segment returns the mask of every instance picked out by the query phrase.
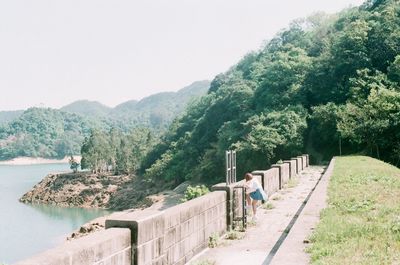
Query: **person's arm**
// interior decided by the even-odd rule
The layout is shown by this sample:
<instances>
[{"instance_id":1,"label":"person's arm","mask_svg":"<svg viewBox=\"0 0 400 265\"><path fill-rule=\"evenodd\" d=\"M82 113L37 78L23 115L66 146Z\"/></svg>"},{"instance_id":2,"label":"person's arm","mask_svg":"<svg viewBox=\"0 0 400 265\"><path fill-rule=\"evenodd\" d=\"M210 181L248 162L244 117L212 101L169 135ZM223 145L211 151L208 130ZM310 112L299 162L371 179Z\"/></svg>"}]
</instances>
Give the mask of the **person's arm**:
<instances>
[{"instance_id":1,"label":"person's arm","mask_svg":"<svg viewBox=\"0 0 400 265\"><path fill-rule=\"evenodd\" d=\"M257 190L257 183L253 180L252 179L248 185L247 193L251 193Z\"/></svg>"}]
</instances>

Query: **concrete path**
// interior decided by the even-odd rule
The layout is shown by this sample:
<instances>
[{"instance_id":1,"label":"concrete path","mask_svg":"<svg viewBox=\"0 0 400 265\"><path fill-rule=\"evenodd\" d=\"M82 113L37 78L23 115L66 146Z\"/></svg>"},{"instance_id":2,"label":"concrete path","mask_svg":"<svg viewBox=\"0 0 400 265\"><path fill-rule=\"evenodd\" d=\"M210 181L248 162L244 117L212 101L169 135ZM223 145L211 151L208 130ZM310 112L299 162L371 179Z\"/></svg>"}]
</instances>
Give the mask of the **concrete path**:
<instances>
[{"instance_id":1,"label":"concrete path","mask_svg":"<svg viewBox=\"0 0 400 265\"><path fill-rule=\"evenodd\" d=\"M285 230L296 214L303 203L317 183L323 172L324 168L319 166L311 166L306 169L297 177L297 181L291 182L288 186L271 196L269 202L273 204L273 209L267 210L260 207L257 214L258 219L257 224L250 225L247 230L243 239L233 240L222 239L218 247L207 249L194 258L189 264L201 264L205 261L213 262L217 265L240 265L249 264L253 265L264 264L269 264L271 257L270 253L277 250L274 246L282 235L287 235ZM304 246L296 246L302 252ZM296 262L290 264L300 264L302 263ZM294 182L299 182L294 186ZM277 254L281 255L278 250Z\"/></svg>"},{"instance_id":2,"label":"concrete path","mask_svg":"<svg viewBox=\"0 0 400 265\"><path fill-rule=\"evenodd\" d=\"M327 189L330 177L332 173L334 164L334 160L332 160L324 175L316 187L311 196L287 237L277 252L272 260L271 265L281 265L304 264L309 264L310 260L309 255L306 254L305 249L308 245L303 241L308 238L319 221L321 210L327 206Z\"/></svg>"}]
</instances>

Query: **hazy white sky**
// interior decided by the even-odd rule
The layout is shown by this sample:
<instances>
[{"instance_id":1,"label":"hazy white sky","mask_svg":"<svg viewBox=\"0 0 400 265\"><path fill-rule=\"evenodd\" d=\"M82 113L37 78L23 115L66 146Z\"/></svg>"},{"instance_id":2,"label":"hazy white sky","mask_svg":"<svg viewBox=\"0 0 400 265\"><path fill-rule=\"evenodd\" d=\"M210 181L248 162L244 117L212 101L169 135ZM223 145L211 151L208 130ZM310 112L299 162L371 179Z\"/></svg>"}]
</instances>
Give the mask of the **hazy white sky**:
<instances>
[{"instance_id":1,"label":"hazy white sky","mask_svg":"<svg viewBox=\"0 0 400 265\"><path fill-rule=\"evenodd\" d=\"M14 0L0 2L0 110L13 110L42 105L57 108L79 99L96 100L110 106L132 99L139 99L158 92L178 90L196 80L211 79L217 74L225 71L249 51L258 49L265 40L270 38L296 18L304 17L318 11L335 12L351 5L360 5L362 0L194 0L61 0Z\"/></svg>"}]
</instances>

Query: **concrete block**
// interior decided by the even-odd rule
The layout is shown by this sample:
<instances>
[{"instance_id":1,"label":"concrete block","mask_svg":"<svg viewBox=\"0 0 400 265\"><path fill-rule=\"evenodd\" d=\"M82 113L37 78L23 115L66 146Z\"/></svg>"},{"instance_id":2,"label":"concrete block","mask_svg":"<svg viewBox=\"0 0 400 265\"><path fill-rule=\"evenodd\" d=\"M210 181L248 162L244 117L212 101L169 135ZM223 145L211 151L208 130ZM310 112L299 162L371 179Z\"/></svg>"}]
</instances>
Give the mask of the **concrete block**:
<instances>
[{"instance_id":1,"label":"concrete block","mask_svg":"<svg viewBox=\"0 0 400 265\"><path fill-rule=\"evenodd\" d=\"M171 207L166 211L164 212L165 224L165 229L167 230L172 227L174 227L180 224L180 208L176 207Z\"/></svg>"},{"instance_id":2,"label":"concrete block","mask_svg":"<svg viewBox=\"0 0 400 265\"><path fill-rule=\"evenodd\" d=\"M181 230L179 226L176 226L171 228L165 233L164 240L164 244L165 248L169 248L173 245L180 241L181 241L182 237L181 236Z\"/></svg>"},{"instance_id":3,"label":"concrete block","mask_svg":"<svg viewBox=\"0 0 400 265\"><path fill-rule=\"evenodd\" d=\"M295 159L296 160L297 174L301 172L302 170L302 163L301 158L297 157L291 159Z\"/></svg>"},{"instance_id":4,"label":"concrete block","mask_svg":"<svg viewBox=\"0 0 400 265\"><path fill-rule=\"evenodd\" d=\"M167 264L167 259L166 255L162 255L164 256L158 257L158 258L153 260L151 264L154 265L163 265Z\"/></svg>"},{"instance_id":5,"label":"concrete block","mask_svg":"<svg viewBox=\"0 0 400 265\"><path fill-rule=\"evenodd\" d=\"M97 232L82 238L75 240L71 242L67 242L53 249L41 253L36 256L17 263L19 265L35 264L52 265L68 265L77 264L81 265L90 264L90 265L102 262L105 264L112 262L113 256L117 256L125 250L130 250L130 233L129 229L121 229L116 228L98 232ZM124 264L130 264L130 259Z\"/></svg>"},{"instance_id":6,"label":"concrete block","mask_svg":"<svg viewBox=\"0 0 400 265\"><path fill-rule=\"evenodd\" d=\"M137 261L137 265L147 264L151 263L152 259L153 259L152 254L152 242L148 242L139 246L138 246L135 252L135 260Z\"/></svg>"},{"instance_id":7,"label":"concrete block","mask_svg":"<svg viewBox=\"0 0 400 265\"><path fill-rule=\"evenodd\" d=\"M294 160L284 160L283 162L289 165L289 179L293 178L295 177L297 173L296 172L296 161Z\"/></svg>"},{"instance_id":8,"label":"concrete block","mask_svg":"<svg viewBox=\"0 0 400 265\"><path fill-rule=\"evenodd\" d=\"M201 228L205 227L206 223L206 212L202 212L198 217L199 223L198 222L199 228Z\"/></svg>"},{"instance_id":9,"label":"concrete block","mask_svg":"<svg viewBox=\"0 0 400 265\"><path fill-rule=\"evenodd\" d=\"M131 242L137 245L142 244L155 238L160 236L160 232L163 231L162 227L165 226L164 213L154 210L146 209L142 211L129 212L118 216L107 219L105 223L106 229L114 227L129 228L131 232Z\"/></svg>"},{"instance_id":10,"label":"concrete block","mask_svg":"<svg viewBox=\"0 0 400 265\"><path fill-rule=\"evenodd\" d=\"M307 163L307 157L304 153L302 156L303 169L304 169L308 166Z\"/></svg>"},{"instance_id":11,"label":"concrete block","mask_svg":"<svg viewBox=\"0 0 400 265\"><path fill-rule=\"evenodd\" d=\"M304 169L303 164L304 166L303 161L303 157L301 156L297 156L298 161L299 165L300 172L301 171Z\"/></svg>"},{"instance_id":12,"label":"concrete block","mask_svg":"<svg viewBox=\"0 0 400 265\"><path fill-rule=\"evenodd\" d=\"M179 244L177 244L172 246L166 250L166 254L167 264L173 264L177 262L182 256L184 255L180 256L180 248Z\"/></svg>"},{"instance_id":13,"label":"concrete block","mask_svg":"<svg viewBox=\"0 0 400 265\"><path fill-rule=\"evenodd\" d=\"M180 225L180 235L182 239L188 236L195 231L195 223L194 219L195 217L192 218L186 221Z\"/></svg>"},{"instance_id":14,"label":"concrete block","mask_svg":"<svg viewBox=\"0 0 400 265\"><path fill-rule=\"evenodd\" d=\"M278 189L282 189L283 184L282 177L282 169L280 165L281 164L274 164L270 166L272 167L270 168L277 168L279 173L278 174L279 178L278 179Z\"/></svg>"}]
</instances>

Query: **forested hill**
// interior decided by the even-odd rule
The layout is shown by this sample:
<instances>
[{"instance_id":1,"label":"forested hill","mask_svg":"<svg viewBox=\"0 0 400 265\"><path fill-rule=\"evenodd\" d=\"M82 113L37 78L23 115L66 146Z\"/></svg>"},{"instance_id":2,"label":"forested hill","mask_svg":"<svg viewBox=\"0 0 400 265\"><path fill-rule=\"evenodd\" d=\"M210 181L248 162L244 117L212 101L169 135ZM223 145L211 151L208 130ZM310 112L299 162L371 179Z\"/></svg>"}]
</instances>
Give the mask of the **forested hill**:
<instances>
[{"instance_id":1,"label":"forested hill","mask_svg":"<svg viewBox=\"0 0 400 265\"><path fill-rule=\"evenodd\" d=\"M9 122L19 117L25 111L21 110L17 110L15 111L0 111L0 124Z\"/></svg>"},{"instance_id":2,"label":"forested hill","mask_svg":"<svg viewBox=\"0 0 400 265\"><path fill-rule=\"evenodd\" d=\"M80 115L98 118L98 117L102 117L107 116L109 115L112 109L112 108L95 101L83 100L79 100L65 106L60 109L61 111L68 112Z\"/></svg>"},{"instance_id":3,"label":"forested hill","mask_svg":"<svg viewBox=\"0 0 400 265\"><path fill-rule=\"evenodd\" d=\"M77 101L61 108L62 111L64 111L92 118L101 119L107 119L116 122L122 121L130 127L134 126L136 124L156 129L166 129L167 127L176 116L182 112L188 103L195 97L201 96L206 94L210 85L210 81L205 80L203 81L197 81L188 86L185 87L176 92L165 92L154 94L144 98L140 101L132 100L119 104L114 108L110 108L98 102L83 100Z\"/></svg>"},{"instance_id":4,"label":"forested hill","mask_svg":"<svg viewBox=\"0 0 400 265\"><path fill-rule=\"evenodd\" d=\"M67 155L75 154L79 154L81 144L85 135L90 134L90 128L96 127L95 123L77 115L47 108L30 108L23 113L20 117L7 124L0 126L0 159L2 160L14 158L20 156L55 158L62 158Z\"/></svg>"},{"instance_id":5,"label":"forested hill","mask_svg":"<svg viewBox=\"0 0 400 265\"><path fill-rule=\"evenodd\" d=\"M316 14L308 18L294 21L289 28L281 31L260 50L247 55L227 72L219 75L212 82L208 94L188 109L184 116L174 122L160 143L154 147L142 162L141 171L148 179L178 183L188 179L216 182L224 179L224 167L225 149L236 149L238 153L238 177L246 171L264 168L282 158L287 158L305 152L311 153L313 159L324 160L339 153L339 146L343 154L362 152L398 165L400 156L400 2L393 0L366 1L362 6L345 10L335 15Z\"/></svg>"},{"instance_id":6,"label":"forested hill","mask_svg":"<svg viewBox=\"0 0 400 265\"><path fill-rule=\"evenodd\" d=\"M9 112L0 112L4 114L4 122L0 124L0 160L6 160L21 156L55 158L62 158L67 155L80 154L83 141L93 131L102 132L107 134L112 130L114 134L125 134L137 128L146 128L154 135L158 135L165 130L176 116L182 113L186 105L196 97L206 94L210 84L210 81L199 81L176 92L157 94L146 98L130 106L127 102L125 107L119 106L113 109L96 102L84 101L79 101L64 107L60 110L47 108L31 108L25 111Z\"/></svg>"}]
</instances>

